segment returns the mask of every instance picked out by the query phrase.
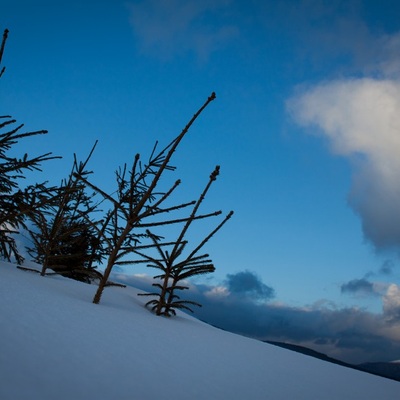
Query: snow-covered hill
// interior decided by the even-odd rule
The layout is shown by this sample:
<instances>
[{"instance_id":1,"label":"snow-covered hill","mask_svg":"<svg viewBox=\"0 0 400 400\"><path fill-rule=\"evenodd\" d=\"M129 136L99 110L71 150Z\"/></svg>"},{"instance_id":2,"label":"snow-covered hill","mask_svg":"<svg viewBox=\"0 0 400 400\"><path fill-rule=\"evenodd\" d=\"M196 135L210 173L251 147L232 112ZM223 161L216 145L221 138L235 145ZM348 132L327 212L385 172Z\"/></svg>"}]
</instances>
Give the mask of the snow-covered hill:
<instances>
[{"instance_id":1,"label":"snow-covered hill","mask_svg":"<svg viewBox=\"0 0 400 400\"><path fill-rule=\"evenodd\" d=\"M4 400L123 399L137 400L154 399L244 399L299 400L396 399L400 392L400 383L329 363L287 350L217 329L181 313L170 319L155 316L143 307L144 299L136 295L138 291L133 288L107 287L100 305L90 303L96 287L57 276L42 277L37 274L16 269L14 265L2 263L0 267L0 399Z\"/></svg>"}]
</instances>

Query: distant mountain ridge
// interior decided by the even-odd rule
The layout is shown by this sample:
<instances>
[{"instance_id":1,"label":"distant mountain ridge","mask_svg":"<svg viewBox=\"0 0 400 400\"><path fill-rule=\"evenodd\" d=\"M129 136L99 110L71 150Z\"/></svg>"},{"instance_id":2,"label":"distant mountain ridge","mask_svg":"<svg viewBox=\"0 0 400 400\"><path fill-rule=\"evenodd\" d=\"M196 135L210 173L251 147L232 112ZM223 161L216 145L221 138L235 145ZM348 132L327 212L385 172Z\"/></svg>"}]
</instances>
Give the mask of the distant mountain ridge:
<instances>
[{"instance_id":1,"label":"distant mountain ridge","mask_svg":"<svg viewBox=\"0 0 400 400\"><path fill-rule=\"evenodd\" d=\"M335 359L324 354L306 347L298 345L283 342L271 341L266 340L263 342L267 343L294 351L313 357L329 362L350 368L362 371L383 377L390 379L395 380L400 382L400 362L371 362L359 364L357 365L348 363Z\"/></svg>"},{"instance_id":2,"label":"distant mountain ridge","mask_svg":"<svg viewBox=\"0 0 400 400\"><path fill-rule=\"evenodd\" d=\"M396 362L373 362L365 363L357 365L358 369L369 372L374 374L392 379L400 382L400 363Z\"/></svg>"}]
</instances>

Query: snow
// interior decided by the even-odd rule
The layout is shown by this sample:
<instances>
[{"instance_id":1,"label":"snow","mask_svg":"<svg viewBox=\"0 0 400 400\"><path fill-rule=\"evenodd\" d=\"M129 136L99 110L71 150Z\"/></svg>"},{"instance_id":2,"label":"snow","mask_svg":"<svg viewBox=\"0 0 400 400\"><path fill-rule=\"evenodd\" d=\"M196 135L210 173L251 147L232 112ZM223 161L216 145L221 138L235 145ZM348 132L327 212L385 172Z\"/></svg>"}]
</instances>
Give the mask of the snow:
<instances>
[{"instance_id":1,"label":"snow","mask_svg":"<svg viewBox=\"0 0 400 400\"><path fill-rule=\"evenodd\" d=\"M135 288L106 287L100 306L91 303L96 287L58 276L42 277L38 274L19 270L13 264L1 263L0 268L0 396L1 400L92 399L133 399L138 400L172 398L176 400L183 399L293 399L300 400L325 399L393 399L398 397L400 386L398 382L332 364L284 349L217 329L182 313L173 318L157 317L142 306L147 299L138 296Z\"/></svg>"}]
</instances>

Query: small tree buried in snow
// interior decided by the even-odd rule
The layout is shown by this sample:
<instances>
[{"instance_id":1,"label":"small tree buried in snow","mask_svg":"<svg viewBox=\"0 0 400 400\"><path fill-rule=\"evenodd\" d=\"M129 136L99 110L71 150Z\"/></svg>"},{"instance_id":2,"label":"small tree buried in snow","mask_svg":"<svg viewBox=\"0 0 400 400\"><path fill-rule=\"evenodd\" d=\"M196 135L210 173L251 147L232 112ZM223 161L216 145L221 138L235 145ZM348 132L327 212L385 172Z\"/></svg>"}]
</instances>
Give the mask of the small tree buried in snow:
<instances>
[{"instance_id":1,"label":"small tree buried in snow","mask_svg":"<svg viewBox=\"0 0 400 400\"><path fill-rule=\"evenodd\" d=\"M107 284L110 274L114 266L140 263L144 260L126 260L127 256L155 247L170 245L175 243L158 243L142 244L143 239L151 237L145 230L156 226L186 222L189 218L171 220L153 221L158 216L193 205L196 202L183 203L172 207L162 208L165 202L180 184L179 180L166 192L155 191L157 186L164 171L175 169L169 164L173 154L191 126L201 113L216 96L213 92L203 105L195 114L179 135L164 149L156 154L156 144L147 164L143 165L140 161L140 156L136 155L128 174L126 166L116 172L118 186L117 193L117 198L112 197L90 182L83 175L77 174L75 175L88 186L97 192L112 204L111 210L107 213L102 225L98 230L99 234L105 241L109 254L104 274L93 300L97 305L100 301L104 288Z\"/></svg>"},{"instance_id":2,"label":"small tree buried in snow","mask_svg":"<svg viewBox=\"0 0 400 400\"><path fill-rule=\"evenodd\" d=\"M176 315L175 309L184 309L193 312L189 305L201 306L199 303L188 300L181 300L175 291L188 289L189 287L184 285L184 281L194 276L215 272L215 268L210 259L208 254L197 255L202 248L231 217L234 214L232 210L217 227L208 235L188 255L184 255L188 242L184 238L189 228L194 221L201 218L220 215L220 211L211 214L198 216L197 212L207 193L212 183L216 178L219 173L219 165L210 176L210 180L194 206L191 215L186 221L179 236L172 246L172 250L168 251L160 245L158 238L149 231L147 232L151 238L160 258L156 258L142 253L140 255L152 263L147 266L161 270L161 274L154 277L154 279L160 279L162 283L155 283L152 285L160 289L159 293L151 293L139 294L142 296L153 296L157 298L146 303L146 306L152 306L152 310L158 315L162 315L167 316Z\"/></svg>"},{"instance_id":3,"label":"small tree buried in snow","mask_svg":"<svg viewBox=\"0 0 400 400\"><path fill-rule=\"evenodd\" d=\"M29 254L34 257L34 261L42 265L41 276L45 275L48 268L64 276L89 283L102 277L101 273L97 272L92 265L94 261L100 262L103 256L102 244L94 227L99 221L93 221L92 216L97 207L93 200L94 194L88 195L85 190L85 185L74 175L88 176L92 172L86 170L87 164L96 146L96 142L85 162L78 162L75 154L73 165L68 178L62 181L55 201L48 207L44 209L39 208L35 213L28 216L33 226L29 231L34 246L28 249Z\"/></svg>"}]
</instances>

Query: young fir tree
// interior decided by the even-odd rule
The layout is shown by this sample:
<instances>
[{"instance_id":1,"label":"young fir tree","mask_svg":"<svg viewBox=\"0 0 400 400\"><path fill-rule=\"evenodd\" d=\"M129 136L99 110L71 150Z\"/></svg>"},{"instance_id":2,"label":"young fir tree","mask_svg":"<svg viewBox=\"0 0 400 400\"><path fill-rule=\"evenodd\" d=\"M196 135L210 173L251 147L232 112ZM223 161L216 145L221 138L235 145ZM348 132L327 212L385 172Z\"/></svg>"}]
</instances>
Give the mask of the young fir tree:
<instances>
[{"instance_id":1,"label":"young fir tree","mask_svg":"<svg viewBox=\"0 0 400 400\"><path fill-rule=\"evenodd\" d=\"M170 316L176 314L175 309L184 309L193 312L189 305L202 306L199 303L188 300L181 300L176 291L190 288L182 283L193 276L202 275L214 272L215 268L208 254L198 255L198 253L203 247L231 217L234 214L232 210L218 226L199 243L189 254L185 256L185 252L188 242L184 238L189 228L195 220L205 217L197 215L198 210L206 195L211 185L216 179L219 173L219 166L217 166L210 176L209 181L204 190L195 204L190 216L184 224L179 236L172 246L172 250L168 251L159 244L159 239L148 231L148 233L157 249L158 254L160 258L156 258L142 252L139 254L150 262L149 267L155 268L160 270L161 274L153 277L156 279L160 279L162 283L154 283L153 286L159 288L159 292L140 294L142 296L153 296L157 298L146 303L146 306L152 306L152 310L158 315ZM205 216L216 215L222 213L219 211Z\"/></svg>"},{"instance_id":2,"label":"young fir tree","mask_svg":"<svg viewBox=\"0 0 400 400\"><path fill-rule=\"evenodd\" d=\"M85 162L78 162L75 154L71 171L67 179L63 180L58 190L58 196L51 206L44 209L40 209L29 217L33 227L29 231L34 246L27 249L34 261L42 265L41 275L45 275L48 269L67 277L89 283L102 277L101 273L97 272L93 266L93 262L100 262L104 254L101 240L99 240L97 231L95 227L98 221L93 220L93 213L97 210L97 205L93 200L94 194L88 195L82 182L76 178L76 173L84 177L90 175L91 171L86 170L87 164L96 146L96 142Z\"/></svg>"},{"instance_id":3,"label":"young fir tree","mask_svg":"<svg viewBox=\"0 0 400 400\"><path fill-rule=\"evenodd\" d=\"M170 163L173 154L191 126L208 104L215 99L215 93L212 93L204 104L195 114L179 135L166 147L157 154L155 146L147 164L143 165L140 161L140 157L137 153L128 174L126 166L116 172L118 186L116 198L106 193L82 176L78 174L79 179L102 196L112 204L111 210L107 213L99 230L99 234L104 237L108 247L109 254L104 274L93 300L95 304L99 303L104 289L107 284L111 271L115 265L135 264L144 260L126 260L126 257L138 251L154 247L154 243L142 244L143 240L149 237L145 229L161 225L185 222L187 219L157 221L156 218L167 213L193 205L193 202L180 204L175 206L163 208L165 202L180 184L179 180L166 192L155 191L163 173L167 170L174 170ZM163 243L158 246L168 245L168 243Z\"/></svg>"},{"instance_id":4,"label":"young fir tree","mask_svg":"<svg viewBox=\"0 0 400 400\"><path fill-rule=\"evenodd\" d=\"M47 208L54 198L54 188L47 187L45 183L30 185L24 188L20 188L20 180L23 178L26 171L40 170L40 165L44 161L56 158L49 153L44 154L37 157L29 157L26 153L21 157L17 158L9 155L11 149L22 139L33 136L48 133L44 130L20 133L24 125L22 124L15 126L16 120L9 115L0 115L0 256L8 260L15 259L18 264L22 263L23 259L18 250L15 239L12 235L18 232L21 227L26 227L25 222L27 216L35 213L38 208ZM0 48L0 78L5 73L5 67L1 67L2 59L8 34L7 28L4 32L2 42Z\"/></svg>"}]
</instances>

